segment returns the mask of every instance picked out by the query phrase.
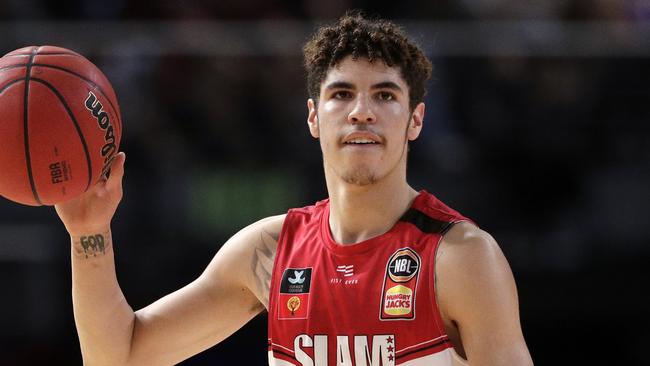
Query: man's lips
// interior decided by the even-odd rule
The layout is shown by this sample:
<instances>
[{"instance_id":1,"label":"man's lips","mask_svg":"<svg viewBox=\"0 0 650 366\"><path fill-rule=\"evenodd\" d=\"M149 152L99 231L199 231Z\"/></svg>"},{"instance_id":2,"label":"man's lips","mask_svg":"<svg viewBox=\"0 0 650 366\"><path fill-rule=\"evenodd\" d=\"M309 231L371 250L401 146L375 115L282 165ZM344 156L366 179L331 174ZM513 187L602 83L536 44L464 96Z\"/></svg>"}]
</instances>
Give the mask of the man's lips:
<instances>
[{"instance_id":1,"label":"man's lips","mask_svg":"<svg viewBox=\"0 0 650 366\"><path fill-rule=\"evenodd\" d=\"M342 143L346 145L377 145L382 144L382 138L376 134L368 131L357 131L351 133L347 135L342 139Z\"/></svg>"}]
</instances>

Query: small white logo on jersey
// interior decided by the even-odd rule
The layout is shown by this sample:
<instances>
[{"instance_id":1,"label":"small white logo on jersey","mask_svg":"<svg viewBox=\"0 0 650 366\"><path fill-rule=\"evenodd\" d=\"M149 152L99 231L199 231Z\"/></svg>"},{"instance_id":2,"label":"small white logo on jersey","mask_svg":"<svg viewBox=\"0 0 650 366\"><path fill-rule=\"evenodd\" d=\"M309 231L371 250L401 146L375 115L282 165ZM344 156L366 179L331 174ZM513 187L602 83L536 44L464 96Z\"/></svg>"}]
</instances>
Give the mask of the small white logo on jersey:
<instances>
[{"instance_id":1,"label":"small white logo on jersey","mask_svg":"<svg viewBox=\"0 0 650 366\"><path fill-rule=\"evenodd\" d=\"M337 272L343 275L343 277L334 277L330 278L330 284L334 284L339 285L337 284L350 285L357 285L360 281L356 278L350 278L355 275L354 270L354 265L340 265L336 267L336 272Z\"/></svg>"},{"instance_id":2,"label":"small white logo on jersey","mask_svg":"<svg viewBox=\"0 0 650 366\"><path fill-rule=\"evenodd\" d=\"M301 278L304 273L304 269L303 271L295 271L294 269L294 274L295 278L288 278L288 281L292 284L300 284L304 283L305 279L306 278Z\"/></svg>"},{"instance_id":3,"label":"small white logo on jersey","mask_svg":"<svg viewBox=\"0 0 650 366\"><path fill-rule=\"evenodd\" d=\"M354 266L352 265L342 265L337 267L336 271L339 272L343 273L345 277L349 277L354 275Z\"/></svg>"}]
</instances>

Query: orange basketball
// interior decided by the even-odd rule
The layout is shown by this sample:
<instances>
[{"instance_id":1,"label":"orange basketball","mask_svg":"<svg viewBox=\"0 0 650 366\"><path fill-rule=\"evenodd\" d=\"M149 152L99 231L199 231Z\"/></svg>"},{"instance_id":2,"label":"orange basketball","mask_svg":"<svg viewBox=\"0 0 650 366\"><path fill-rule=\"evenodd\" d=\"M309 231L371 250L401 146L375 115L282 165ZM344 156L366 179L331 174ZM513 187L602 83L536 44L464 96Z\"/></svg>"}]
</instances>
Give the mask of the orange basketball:
<instances>
[{"instance_id":1,"label":"orange basketball","mask_svg":"<svg viewBox=\"0 0 650 366\"><path fill-rule=\"evenodd\" d=\"M52 205L72 199L86 191L102 177L111 159L118 151L122 133L122 122L116 96L110 83L97 67L78 53L62 48L50 46L30 46L13 51L0 58L0 195L19 203L29 205Z\"/></svg>"}]
</instances>

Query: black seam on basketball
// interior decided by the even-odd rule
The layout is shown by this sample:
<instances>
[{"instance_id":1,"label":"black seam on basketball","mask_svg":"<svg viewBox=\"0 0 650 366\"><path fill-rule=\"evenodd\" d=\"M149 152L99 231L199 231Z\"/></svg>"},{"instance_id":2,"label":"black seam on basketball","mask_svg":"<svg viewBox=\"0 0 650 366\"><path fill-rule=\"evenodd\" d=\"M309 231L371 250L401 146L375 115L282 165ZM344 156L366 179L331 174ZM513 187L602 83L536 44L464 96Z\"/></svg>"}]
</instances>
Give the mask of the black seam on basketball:
<instances>
[{"instance_id":1,"label":"black seam on basketball","mask_svg":"<svg viewBox=\"0 0 650 366\"><path fill-rule=\"evenodd\" d=\"M40 52L40 53L35 54L39 56L42 55L67 55L79 57L84 57L76 53L68 52ZM27 56L31 56L31 53L18 53L14 54L8 54L2 57L14 57L18 56L22 57Z\"/></svg>"},{"instance_id":2,"label":"black seam on basketball","mask_svg":"<svg viewBox=\"0 0 650 366\"><path fill-rule=\"evenodd\" d=\"M65 109L73 123L83 146L87 162L88 172L88 181L87 186L85 190L88 190L91 184L92 180L92 163L86 141L84 137L77 121L65 99L55 87L46 81L42 79L36 78L32 78L33 81L41 83L51 90L57 97Z\"/></svg>"},{"instance_id":3,"label":"black seam on basketball","mask_svg":"<svg viewBox=\"0 0 650 366\"><path fill-rule=\"evenodd\" d=\"M25 64L12 64L14 65L9 65L1 67L0 68L0 72L4 71L5 70L13 69L21 67L25 67L27 65Z\"/></svg>"},{"instance_id":4,"label":"black seam on basketball","mask_svg":"<svg viewBox=\"0 0 650 366\"><path fill-rule=\"evenodd\" d=\"M72 55L82 57L84 57L78 53L71 50L67 50L65 51L51 51L37 52L37 55L41 55L58 54ZM38 48L42 48L42 46Z\"/></svg>"},{"instance_id":5,"label":"black seam on basketball","mask_svg":"<svg viewBox=\"0 0 650 366\"><path fill-rule=\"evenodd\" d=\"M113 104L110 97L109 99L106 94L101 87L91 80L73 71L63 67L59 66L45 64L35 63L34 66L49 68L55 69L69 73L85 81L92 86L97 89L108 102L114 114L118 118L116 118L119 125L119 130L121 136L122 133L122 123L120 114Z\"/></svg>"},{"instance_id":6,"label":"black seam on basketball","mask_svg":"<svg viewBox=\"0 0 650 366\"><path fill-rule=\"evenodd\" d=\"M21 81L25 81L25 78L18 78L20 79L15 79L6 84L0 88L0 94L1 94L7 89L11 86Z\"/></svg>"},{"instance_id":7,"label":"black seam on basketball","mask_svg":"<svg viewBox=\"0 0 650 366\"><path fill-rule=\"evenodd\" d=\"M35 201L40 205L44 204L41 201L36 189L31 165L31 161L29 145L28 124L28 112L29 90L31 74L31 69L34 57L38 51L38 48L32 51L32 55L26 66L25 86L24 93L24 108L23 112L24 126L23 124L25 154L27 171L30 184Z\"/></svg>"}]
</instances>

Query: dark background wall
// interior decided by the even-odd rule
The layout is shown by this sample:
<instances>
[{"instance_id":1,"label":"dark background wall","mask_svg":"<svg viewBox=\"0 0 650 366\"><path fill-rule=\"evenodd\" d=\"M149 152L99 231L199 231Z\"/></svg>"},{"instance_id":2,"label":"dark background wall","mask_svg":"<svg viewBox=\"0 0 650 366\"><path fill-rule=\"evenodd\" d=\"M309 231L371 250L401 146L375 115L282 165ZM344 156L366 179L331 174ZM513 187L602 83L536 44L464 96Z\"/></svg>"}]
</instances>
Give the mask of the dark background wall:
<instances>
[{"instance_id":1,"label":"dark background wall","mask_svg":"<svg viewBox=\"0 0 650 366\"><path fill-rule=\"evenodd\" d=\"M226 239L249 222L327 197L318 146L308 135L300 46L317 24L340 16L346 8L357 7L399 21L429 54L437 70L429 89L424 132L411 148L409 180L415 188L425 188L493 233L507 255L518 283L524 332L536 365L589 364L646 364L650 334L649 297L650 221L647 216L650 205L650 7L647 2L594 0L548 1L483 0L390 2L344 0L292 2L286 1L188 2L0 0L0 55L26 45L54 44L80 51L104 70L118 92L125 128L122 150L127 152L125 196L113 224L118 276L131 306L140 308L196 278ZM68 237L51 207L31 208L0 199L0 365L82 364L72 315ZM226 342L182 364L187 365L266 364L266 317L261 315Z\"/></svg>"}]
</instances>

